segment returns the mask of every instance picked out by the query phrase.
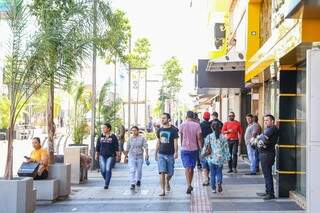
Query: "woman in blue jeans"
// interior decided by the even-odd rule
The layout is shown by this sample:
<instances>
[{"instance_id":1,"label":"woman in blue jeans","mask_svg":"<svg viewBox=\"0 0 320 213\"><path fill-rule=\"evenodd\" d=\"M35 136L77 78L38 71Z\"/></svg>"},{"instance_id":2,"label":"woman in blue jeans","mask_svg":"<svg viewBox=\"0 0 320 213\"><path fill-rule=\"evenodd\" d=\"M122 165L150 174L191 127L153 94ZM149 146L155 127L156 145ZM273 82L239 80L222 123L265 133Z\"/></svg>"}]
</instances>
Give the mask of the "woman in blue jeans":
<instances>
[{"instance_id":1,"label":"woman in blue jeans","mask_svg":"<svg viewBox=\"0 0 320 213\"><path fill-rule=\"evenodd\" d=\"M120 158L118 140L116 136L110 132L112 127L109 123L105 123L102 127L103 132L99 137L97 141L96 148L96 160L99 160L100 167L101 173L105 181L105 184L104 189L108 189L110 182L112 174L112 167L115 160Z\"/></svg>"},{"instance_id":2,"label":"woman in blue jeans","mask_svg":"<svg viewBox=\"0 0 320 213\"><path fill-rule=\"evenodd\" d=\"M222 192L222 179L223 177L222 172L223 164L227 161L228 161L230 157L227 140L221 133L220 123L213 121L212 124L213 133L210 134L206 137L205 142L205 146L209 146L210 144L211 152L206 158L209 164L210 168L210 183L213 193L216 193L218 187L218 192Z\"/></svg>"}]
</instances>

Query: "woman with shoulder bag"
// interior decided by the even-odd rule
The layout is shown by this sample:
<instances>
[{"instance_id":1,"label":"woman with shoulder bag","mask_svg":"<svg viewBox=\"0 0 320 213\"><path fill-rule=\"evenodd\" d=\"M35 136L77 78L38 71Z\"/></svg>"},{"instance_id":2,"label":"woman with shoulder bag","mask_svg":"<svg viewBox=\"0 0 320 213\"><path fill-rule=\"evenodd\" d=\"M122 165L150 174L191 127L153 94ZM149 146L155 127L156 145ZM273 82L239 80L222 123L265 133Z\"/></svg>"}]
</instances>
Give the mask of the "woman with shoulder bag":
<instances>
[{"instance_id":1,"label":"woman with shoulder bag","mask_svg":"<svg viewBox=\"0 0 320 213\"><path fill-rule=\"evenodd\" d=\"M222 192L222 177L223 179L222 171L224 162L228 161L230 157L227 140L221 132L220 124L217 122L212 122L212 127L213 131L214 132L207 136L207 137L205 141L205 147L207 146L211 147L206 149L206 153L208 154L206 158L210 166L210 182L213 193L220 192Z\"/></svg>"}]
</instances>

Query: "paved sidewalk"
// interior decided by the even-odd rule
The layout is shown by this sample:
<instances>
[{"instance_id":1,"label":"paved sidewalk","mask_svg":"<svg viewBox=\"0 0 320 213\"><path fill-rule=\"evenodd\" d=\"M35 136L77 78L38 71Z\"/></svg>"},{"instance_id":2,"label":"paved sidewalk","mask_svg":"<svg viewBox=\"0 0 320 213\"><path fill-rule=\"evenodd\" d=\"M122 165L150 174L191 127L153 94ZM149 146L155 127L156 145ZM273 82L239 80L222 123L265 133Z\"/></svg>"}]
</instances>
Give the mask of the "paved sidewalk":
<instances>
[{"instance_id":1,"label":"paved sidewalk","mask_svg":"<svg viewBox=\"0 0 320 213\"><path fill-rule=\"evenodd\" d=\"M209 187L203 187L200 172L196 169L194 181L194 190L191 196L186 194L186 183L184 175L184 170L179 159L175 167L175 174L172 180L172 190L164 197L159 197L159 181L156 163L153 159L150 166L143 165L143 173L142 186L134 191L130 191L130 183L128 177L128 166L125 164L117 164L114 170L110 186L108 190L103 190L103 180L100 174L96 172L91 173L87 183L73 186L72 193L68 199L63 201L58 201L52 204L38 204L36 210L37 213L46 212L220 212L218 213L226 212L230 213L235 212L243 213L247 212L302 213L304 212L296 203L288 199L278 199L271 201L264 201L256 195L256 192L264 192L264 184L262 176L247 176L243 175L248 169L248 165L241 161L238 169L239 173L230 175L224 174L223 194L213 194Z\"/></svg>"}]
</instances>

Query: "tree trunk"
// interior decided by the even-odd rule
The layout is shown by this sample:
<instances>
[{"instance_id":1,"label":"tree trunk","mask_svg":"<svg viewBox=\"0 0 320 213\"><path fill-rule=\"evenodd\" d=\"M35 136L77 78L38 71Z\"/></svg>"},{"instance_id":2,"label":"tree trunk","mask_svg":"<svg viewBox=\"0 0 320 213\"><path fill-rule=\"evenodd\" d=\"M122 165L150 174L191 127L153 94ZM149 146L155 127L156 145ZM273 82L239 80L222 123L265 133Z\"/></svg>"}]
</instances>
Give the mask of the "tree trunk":
<instances>
[{"instance_id":1,"label":"tree trunk","mask_svg":"<svg viewBox=\"0 0 320 213\"><path fill-rule=\"evenodd\" d=\"M115 103L116 99L117 87L116 83L117 79L117 65L116 64L117 60L116 62L117 59L115 55L114 66L114 95L113 99L115 100L113 100Z\"/></svg>"},{"instance_id":2,"label":"tree trunk","mask_svg":"<svg viewBox=\"0 0 320 213\"><path fill-rule=\"evenodd\" d=\"M13 178L13 139L14 133L15 119L16 109L14 106L14 104L12 104L15 97L11 92L10 96L11 101L10 99L11 104L10 109L9 128L7 132L8 134L8 138L7 155L6 164L4 178L9 180Z\"/></svg>"},{"instance_id":3,"label":"tree trunk","mask_svg":"<svg viewBox=\"0 0 320 213\"><path fill-rule=\"evenodd\" d=\"M95 45L93 42L93 46L92 65L92 102L91 121L91 129L90 134L91 141L90 139L91 156L93 160L91 168L91 170L94 170L95 168L96 163L95 158L95 132L96 112L96 62L97 50ZM98 2L97 0L93 0L93 37L97 37L97 10Z\"/></svg>"},{"instance_id":4,"label":"tree trunk","mask_svg":"<svg viewBox=\"0 0 320 213\"><path fill-rule=\"evenodd\" d=\"M139 107L139 98L140 82L140 77L141 71L139 68L138 73L137 88L136 104L136 109L135 118L135 122L136 124L134 125L138 125L138 121Z\"/></svg>"},{"instance_id":5,"label":"tree trunk","mask_svg":"<svg viewBox=\"0 0 320 213\"><path fill-rule=\"evenodd\" d=\"M13 125L11 121L8 131L8 142L7 155L5 171L4 178L9 180L13 178L13 141L14 127L14 123Z\"/></svg>"},{"instance_id":6,"label":"tree trunk","mask_svg":"<svg viewBox=\"0 0 320 213\"><path fill-rule=\"evenodd\" d=\"M49 164L54 164L54 140L55 128L53 119L54 113L54 86L52 82L50 86L49 85L48 97L47 116L48 135L48 141L49 159Z\"/></svg>"},{"instance_id":7,"label":"tree trunk","mask_svg":"<svg viewBox=\"0 0 320 213\"><path fill-rule=\"evenodd\" d=\"M145 109L145 114L144 112L145 116L145 123L144 127L145 125L145 130L147 129L148 123L148 116L147 112L148 114L147 105L147 72L146 69L144 73L145 75L145 83L144 88L145 86L144 90L145 88L145 92L144 96L145 95L144 99L145 103L144 102L145 107L144 105Z\"/></svg>"}]
</instances>

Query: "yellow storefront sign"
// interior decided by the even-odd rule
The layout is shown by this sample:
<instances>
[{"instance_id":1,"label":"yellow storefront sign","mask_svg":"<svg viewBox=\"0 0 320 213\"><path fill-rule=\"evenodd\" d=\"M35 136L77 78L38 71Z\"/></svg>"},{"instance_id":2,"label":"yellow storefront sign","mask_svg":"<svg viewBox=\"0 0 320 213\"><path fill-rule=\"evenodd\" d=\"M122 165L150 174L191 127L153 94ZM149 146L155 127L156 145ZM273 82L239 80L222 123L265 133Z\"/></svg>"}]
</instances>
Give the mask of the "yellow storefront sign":
<instances>
[{"instance_id":1,"label":"yellow storefront sign","mask_svg":"<svg viewBox=\"0 0 320 213\"><path fill-rule=\"evenodd\" d=\"M260 73L269 66L277 60L281 58L297 46L302 42L302 19L286 19L280 27L274 31L272 35L265 43L246 63L245 81L248 81Z\"/></svg>"}]
</instances>

